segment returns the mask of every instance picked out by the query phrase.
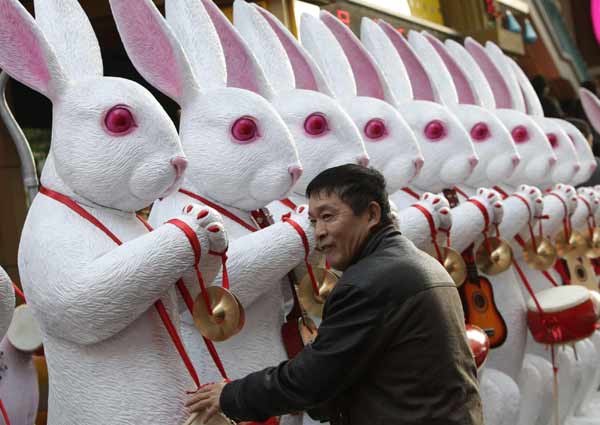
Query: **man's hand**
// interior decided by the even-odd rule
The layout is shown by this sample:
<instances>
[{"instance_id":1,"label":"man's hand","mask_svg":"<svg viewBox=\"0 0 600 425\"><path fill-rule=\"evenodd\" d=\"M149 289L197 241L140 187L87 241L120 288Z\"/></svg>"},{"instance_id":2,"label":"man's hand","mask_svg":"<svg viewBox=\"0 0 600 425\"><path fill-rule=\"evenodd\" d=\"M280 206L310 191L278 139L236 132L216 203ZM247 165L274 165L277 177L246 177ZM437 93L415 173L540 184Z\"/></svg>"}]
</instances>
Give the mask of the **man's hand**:
<instances>
[{"instance_id":1,"label":"man's hand","mask_svg":"<svg viewBox=\"0 0 600 425\"><path fill-rule=\"evenodd\" d=\"M205 411L204 418L204 423L207 423L215 414L222 413L220 407L220 396L226 384L227 383L223 382L222 383L210 384L203 386L196 392L192 394L186 402L185 405L191 413Z\"/></svg>"}]
</instances>

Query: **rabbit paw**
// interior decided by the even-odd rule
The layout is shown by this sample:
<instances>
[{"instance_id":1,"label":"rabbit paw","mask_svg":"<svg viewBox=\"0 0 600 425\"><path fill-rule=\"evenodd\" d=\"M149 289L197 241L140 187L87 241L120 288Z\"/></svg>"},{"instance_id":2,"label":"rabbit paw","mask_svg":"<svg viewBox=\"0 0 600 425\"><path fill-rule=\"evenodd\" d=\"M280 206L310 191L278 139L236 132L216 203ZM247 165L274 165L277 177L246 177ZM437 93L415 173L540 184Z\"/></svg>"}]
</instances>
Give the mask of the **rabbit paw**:
<instances>
[{"instance_id":1,"label":"rabbit paw","mask_svg":"<svg viewBox=\"0 0 600 425\"><path fill-rule=\"evenodd\" d=\"M448 201L444 196L435 194L429 192L425 192L417 203L429 211L433 218L436 229L442 231L446 232L450 230L452 223L452 218Z\"/></svg>"},{"instance_id":2,"label":"rabbit paw","mask_svg":"<svg viewBox=\"0 0 600 425\"><path fill-rule=\"evenodd\" d=\"M552 191L554 193L560 196L562 200L566 203L568 213L569 217L575 210L577 206L578 199L577 197L577 193L574 187L570 185L561 184L557 184Z\"/></svg>"},{"instance_id":3,"label":"rabbit paw","mask_svg":"<svg viewBox=\"0 0 600 425\"><path fill-rule=\"evenodd\" d=\"M501 224L504 212L503 208L502 199L500 195L494 190L486 188L479 188L476 196L472 198L477 200L486 207L489 219L491 224L496 225Z\"/></svg>"},{"instance_id":4,"label":"rabbit paw","mask_svg":"<svg viewBox=\"0 0 600 425\"><path fill-rule=\"evenodd\" d=\"M220 214L212 208L195 204L189 204L183 207L182 214L178 218L186 223L195 231L201 246L201 252L202 256L210 252L221 254L227 250L228 244L228 238L223 225L223 220Z\"/></svg>"},{"instance_id":5,"label":"rabbit paw","mask_svg":"<svg viewBox=\"0 0 600 425\"><path fill-rule=\"evenodd\" d=\"M536 187L523 184L524 185L520 185L516 193L527 201L531 212L530 221L534 220L535 218L540 217L543 213L543 195L541 191Z\"/></svg>"}]
</instances>

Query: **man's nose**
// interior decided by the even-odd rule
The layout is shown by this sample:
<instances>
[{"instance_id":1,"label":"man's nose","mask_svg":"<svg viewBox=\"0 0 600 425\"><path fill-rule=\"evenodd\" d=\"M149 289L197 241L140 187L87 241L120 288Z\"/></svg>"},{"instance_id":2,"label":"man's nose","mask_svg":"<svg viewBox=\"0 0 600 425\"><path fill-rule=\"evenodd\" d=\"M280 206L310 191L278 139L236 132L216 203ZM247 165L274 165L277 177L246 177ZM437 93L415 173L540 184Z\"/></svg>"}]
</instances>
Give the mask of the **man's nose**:
<instances>
[{"instance_id":1,"label":"man's nose","mask_svg":"<svg viewBox=\"0 0 600 425\"><path fill-rule=\"evenodd\" d=\"M319 220L317 220L315 230L315 234L317 238L318 240L326 235L326 226Z\"/></svg>"}]
</instances>

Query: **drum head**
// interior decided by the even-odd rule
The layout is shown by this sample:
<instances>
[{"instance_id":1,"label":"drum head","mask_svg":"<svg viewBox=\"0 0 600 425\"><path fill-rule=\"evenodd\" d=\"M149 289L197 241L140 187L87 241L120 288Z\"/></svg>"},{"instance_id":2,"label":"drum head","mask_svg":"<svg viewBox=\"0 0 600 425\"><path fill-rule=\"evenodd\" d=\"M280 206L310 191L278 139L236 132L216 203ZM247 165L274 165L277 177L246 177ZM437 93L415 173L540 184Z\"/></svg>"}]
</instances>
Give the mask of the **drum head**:
<instances>
[{"instance_id":1,"label":"drum head","mask_svg":"<svg viewBox=\"0 0 600 425\"><path fill-rule=\"evenodd\" d=\"M543 290L535 294L538 301L543 310L548 313L563 311L581 304L590 299L590 291L585 287L577 285L570 285L564 286L555 287ZM537 312L537 308L535 303L531 297L528 301L528 309L531 311Z\"/></svg>"},{"instance_id":2,"label":"drum head","mask_svg":"<svg viewBox=\"0 0 600 425\"><path fill-rule=\"evenodd\" d=\"M25 304L22 304L15 308L12 321L7 332L7 337L12 346L18 350L29 353L33 353L42 347L42 337L41 332L29 306Z\"/></svg>"}]
</instances>

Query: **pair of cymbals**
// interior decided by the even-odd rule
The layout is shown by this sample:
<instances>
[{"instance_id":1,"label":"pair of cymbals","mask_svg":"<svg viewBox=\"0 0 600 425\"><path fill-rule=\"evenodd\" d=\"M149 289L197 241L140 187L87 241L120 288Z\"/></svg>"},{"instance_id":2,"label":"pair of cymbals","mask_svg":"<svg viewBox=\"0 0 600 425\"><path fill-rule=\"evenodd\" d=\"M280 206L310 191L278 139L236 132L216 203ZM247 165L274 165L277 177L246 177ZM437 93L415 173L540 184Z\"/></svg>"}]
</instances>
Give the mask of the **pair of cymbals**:
<instances>
[{"instance_id":1,"label":"pair of cymbals","mask_svg":"<svg viewBox=\"0 0 600 425\"><path fill-rule=\"evenodd\" d=\"M318 293L316 293L308 271L302 278L298 286L298 297L301 305L308 313L316 317L322 317L324 303L340 278L333 270L322 267L314 267L313 272L318 288Z\"/></svg>"},{"instance_id":2,"label":"pair of cymbals","mask_svg":"<svg viewBox=\"0 0 600 425\"><path fill-rule=\"evenodd\" d=\"M600 228L595 226L590 237L589 233L587 237L589 248L586 254L587 257L593 259L600 257Z\"/></svg>"},{"instance_id":3,"label":"pair of cymbals","mask_svg":"<svg viewBox=\"0 0 600 425\"><path fill-rule=\"evenodd\" d=\"M548 238L543 238L538 236L533 240L528 241L523 248L523 254L524 260L529 267L534 269L543 271L547 270L553 266L557 258L557 250Z\"/></svg>"},{"instance_id":4,"label":"pair of cymbals","mask_svg":"<svg viewBox=\"0 0 600 425\"><path fill-rule=\"evenodd\" d=\"M196 327L203 336L210 340L220 342L228 339L240 332L244 325L245 321L245 315L243 307L235 295L223 287L215 285L206 288L207 295L211 306L212 315L206 304L205 297L201 294L197 297L194 303L193 314L194 322Z\"/></svg>"},{"instance_id":5,"label":"pair of cymbals","mask_svg":"<svg viewBox=\"0 0 600 425\"><path fill-rule=\"evenodd\" d=\"M571 231L568 239L563 229L555 238L555 243L558 256L563 257L570 255L578 256L582 256L586 254L590 247L588 240L583 234L575 230Z\"/></svg>"},{"instance_id":6,"label":"pair of cymbals","mask_svg":"<svg viewBox=\"0 0 600 425\"><path fill-rule=\"evenodd\" d=\"M512 249L508 243L502 239L497 237L489 237L484 240L476 251L475 260L478 269L483 273L490 275L495 275L503 272L511 266L513 257Z\"/></svg>"},{"instance_id":7,"label":"pair of cymbals","mask_svg":"<svg viewBox=\"0 0 600 425\"><path fill-rule=\"evenodd\" d=\"M460 287L464 282L467 276L467 267L462 255L455 250L449 247L443 247L440 249L441 255L441 263L453 280L457 287Z\"/></svg>"}]
</instances>

